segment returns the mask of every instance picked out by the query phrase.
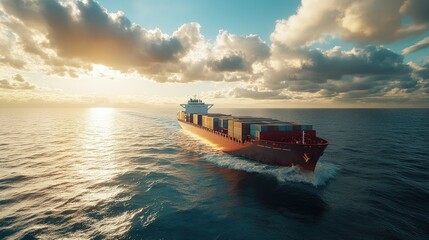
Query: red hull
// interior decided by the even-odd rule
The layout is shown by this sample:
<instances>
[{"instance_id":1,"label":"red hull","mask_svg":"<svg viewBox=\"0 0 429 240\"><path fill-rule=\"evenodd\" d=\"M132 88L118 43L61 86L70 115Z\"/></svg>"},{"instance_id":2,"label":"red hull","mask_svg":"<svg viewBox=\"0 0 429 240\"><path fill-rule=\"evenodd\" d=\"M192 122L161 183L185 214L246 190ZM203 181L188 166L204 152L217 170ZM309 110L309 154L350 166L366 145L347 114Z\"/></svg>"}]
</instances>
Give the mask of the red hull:
<instances>
[{"instance_id":1,"label":"red hull","mask_svg":"<svg viewBox=\"0 0 429 240\"><path fill-rule=\"evenodd\" d=\"M257 161L267 164L281 166L298 166L305 170L313 172L320 157L322 155L328 144L327 142L323 144L295 144L279 142L261 141L256 141L241 143L236 141L221 133L213 131L191 123L185 122L178 120L179 123L182 128L205 139L216 146L221 150L234 156L238 156Z\"/></svg>"}]
</instances>

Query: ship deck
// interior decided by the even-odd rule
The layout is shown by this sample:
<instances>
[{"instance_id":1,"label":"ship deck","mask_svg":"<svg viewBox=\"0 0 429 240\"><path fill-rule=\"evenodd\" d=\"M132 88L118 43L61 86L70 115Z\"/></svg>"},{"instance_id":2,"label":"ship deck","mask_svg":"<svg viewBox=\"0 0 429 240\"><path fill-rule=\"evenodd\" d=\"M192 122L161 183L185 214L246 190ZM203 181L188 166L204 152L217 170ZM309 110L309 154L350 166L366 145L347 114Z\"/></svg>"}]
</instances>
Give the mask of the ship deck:
<instances>
[{"instance_id":1,"label":"ship deck","mask_svg":"<svg viewBox=\"0 0 429 240\"><path fill-rule=\"evenodd\" d=\"M306 137L304 140L304 145L302 142L302 138L296 137L286 137L280 141L260 140L256 140L250 139L243 141L232 137L225 133L217 131L195 124L178 119L179 122L186 126L187 125L195 128L205 132L213 134L231 142L231 143L238 144L243 146L251 144L256 144L261 145L265 147L277 149L275 148L288 148L292 145L319 146L326 146L330 144L327 140L317 137L318 136L312 137Z\"/></svg>"}]
</instances>

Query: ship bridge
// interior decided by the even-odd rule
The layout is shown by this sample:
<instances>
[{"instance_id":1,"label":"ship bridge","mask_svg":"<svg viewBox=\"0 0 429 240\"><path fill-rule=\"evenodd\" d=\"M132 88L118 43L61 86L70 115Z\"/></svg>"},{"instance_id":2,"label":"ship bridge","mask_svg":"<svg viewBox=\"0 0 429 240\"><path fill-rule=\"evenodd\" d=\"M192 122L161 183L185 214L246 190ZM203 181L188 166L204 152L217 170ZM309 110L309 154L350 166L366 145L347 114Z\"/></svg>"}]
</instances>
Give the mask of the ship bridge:
<instances>
[{"instance_id":1,"label":"ship bridge","mask_svg":"<svg viewBox=\"0 0 429 240\"><path fill-rule=\"evenodd\" d=\"M196 98L191 98L189 99L187 104L180 104L181 107L183 107L187 115L188 114L207 114L209 109L212 107L213 107L214 104L207 104L203 102L195 97Z\"/></svg>"}]
</instances>

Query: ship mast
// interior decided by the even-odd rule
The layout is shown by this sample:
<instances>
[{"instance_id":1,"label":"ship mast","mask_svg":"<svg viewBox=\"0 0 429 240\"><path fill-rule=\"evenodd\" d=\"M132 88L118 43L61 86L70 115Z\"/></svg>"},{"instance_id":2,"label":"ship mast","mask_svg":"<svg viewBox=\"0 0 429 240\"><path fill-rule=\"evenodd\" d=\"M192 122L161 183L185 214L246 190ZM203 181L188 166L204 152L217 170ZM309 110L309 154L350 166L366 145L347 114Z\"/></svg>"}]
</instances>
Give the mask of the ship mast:
<instances>
[{"instance_id":1,"label":"ship mast","mask_svg":"<svg viewBox=\"0 0 429 240\"><path fill-rule=\"evenodd\" d=\"M305 133L303 129L302 134L302 143L304 146L305 143L305 139L304 141Z\"/></svg>"}]
</instances>

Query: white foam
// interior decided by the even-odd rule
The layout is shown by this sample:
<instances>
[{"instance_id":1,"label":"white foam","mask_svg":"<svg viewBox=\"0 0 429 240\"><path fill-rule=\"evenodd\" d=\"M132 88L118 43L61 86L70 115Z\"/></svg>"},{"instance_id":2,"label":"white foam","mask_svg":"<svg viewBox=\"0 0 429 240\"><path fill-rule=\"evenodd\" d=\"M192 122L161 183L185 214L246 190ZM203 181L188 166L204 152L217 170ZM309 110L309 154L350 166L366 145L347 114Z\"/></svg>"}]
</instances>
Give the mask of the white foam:
<instances>
[{"instance_id":1,"label":"white foam","mask_svg":"<svg viewBox=\"0 0 429 240\"><path fill-rule=\"evenodd\" d=\"M221 167L244 171L251 173L257 173L270 175L275 177L280 182L296 182L307 183L317 187L326 185L329 180L335 177L337 168L334 164L329 163L319 162L314 173L304 172L298 166L290 167L285 167L273 166L247 160L242 158L236 157L220 152L210 152L202 155L201 158L217 165Z\"/></svg>"}]
</instances>

